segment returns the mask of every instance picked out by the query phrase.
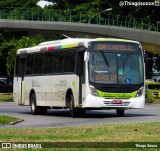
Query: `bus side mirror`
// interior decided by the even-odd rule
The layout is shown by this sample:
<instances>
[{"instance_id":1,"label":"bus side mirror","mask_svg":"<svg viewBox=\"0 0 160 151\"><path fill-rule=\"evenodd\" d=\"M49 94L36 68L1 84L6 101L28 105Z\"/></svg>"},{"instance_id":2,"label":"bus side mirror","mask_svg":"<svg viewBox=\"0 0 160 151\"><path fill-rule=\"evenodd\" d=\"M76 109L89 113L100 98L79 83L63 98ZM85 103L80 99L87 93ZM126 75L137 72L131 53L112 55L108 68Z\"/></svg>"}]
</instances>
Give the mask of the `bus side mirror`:
<instances>
[{"instance_id":1,"label":"bus side mirror","mask_svg":"<svg viewBox=\"0 0 160 151\"><path fill-rule=\"evenodd\" d=\"M85 52L84 55L84 61L88 61L89 59L89 52Z\"/></svg>"}]
</instances>

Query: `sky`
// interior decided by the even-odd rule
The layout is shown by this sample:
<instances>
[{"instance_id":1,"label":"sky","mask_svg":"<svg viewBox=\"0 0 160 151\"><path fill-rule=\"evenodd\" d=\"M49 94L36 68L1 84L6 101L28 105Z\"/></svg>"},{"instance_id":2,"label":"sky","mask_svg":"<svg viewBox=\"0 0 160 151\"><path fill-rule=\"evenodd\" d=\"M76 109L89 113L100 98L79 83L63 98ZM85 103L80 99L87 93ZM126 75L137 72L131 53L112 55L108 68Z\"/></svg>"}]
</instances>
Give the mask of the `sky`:
<instances>
[{"instance_id":1,"label":"sky","mask_svg":"<svg viewBox=\"0 0 160 151\"><path fill-rule=\"evenodd\" d=\"M43 8L47 5L54 4L52 2L48 2L44 0L41 0L36 4L42 7Z\"/></svg>"}]
</instances>

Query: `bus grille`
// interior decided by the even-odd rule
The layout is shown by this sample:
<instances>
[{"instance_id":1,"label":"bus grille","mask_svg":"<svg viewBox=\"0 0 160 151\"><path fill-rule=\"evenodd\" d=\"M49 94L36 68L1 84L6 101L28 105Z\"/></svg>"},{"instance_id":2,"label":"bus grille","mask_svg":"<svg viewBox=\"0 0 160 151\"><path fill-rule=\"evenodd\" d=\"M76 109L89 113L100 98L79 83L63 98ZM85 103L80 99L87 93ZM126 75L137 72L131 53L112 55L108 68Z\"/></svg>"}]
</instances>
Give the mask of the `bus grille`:
<instances>
[{"instance_id":1,"label":"bus grille","mask_svg":"<svg viewBox=\"0 0 160 151\"><path fill-rule=\"evenodd\" d=\"M138 90L137 89L130 87L124 87L120 86L122 87L102 87L98 90L100 90L104 92L112 92L115 93L113 92L126 93L130 93L136 91L134 90Z\"/></svg>"},{"instance_id":2,"label":"bus grille","mask_svg":"<svg viewBox=\"0 0 160 151\"><path fill-rule=\"evenodd\" d=\"M112 102L110 101L104 101L104 104L108 106L127 106L131 103L129 102L124 102L121 104L112 104Z\"/></svg>"}]
</instances>

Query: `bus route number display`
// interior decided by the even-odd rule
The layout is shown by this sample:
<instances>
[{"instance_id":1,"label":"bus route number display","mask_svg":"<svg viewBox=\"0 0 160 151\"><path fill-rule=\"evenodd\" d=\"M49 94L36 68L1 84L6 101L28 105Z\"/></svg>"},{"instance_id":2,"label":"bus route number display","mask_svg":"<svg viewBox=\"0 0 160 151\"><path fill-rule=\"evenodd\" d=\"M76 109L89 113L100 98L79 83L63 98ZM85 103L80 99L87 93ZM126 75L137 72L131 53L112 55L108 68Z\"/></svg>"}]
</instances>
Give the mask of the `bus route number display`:
<instances>
[{"instance_id":1,"label":"bus route number display","mask_svg":"<svg viewBox=\"0 0 160 151\"><path fill-rule=\"evenodd\" d=\"M135 45L123 43L95 43L94 46L94 50L108 50L123 51L135 51L136 50Z\"/></svg>"}]
</instances>

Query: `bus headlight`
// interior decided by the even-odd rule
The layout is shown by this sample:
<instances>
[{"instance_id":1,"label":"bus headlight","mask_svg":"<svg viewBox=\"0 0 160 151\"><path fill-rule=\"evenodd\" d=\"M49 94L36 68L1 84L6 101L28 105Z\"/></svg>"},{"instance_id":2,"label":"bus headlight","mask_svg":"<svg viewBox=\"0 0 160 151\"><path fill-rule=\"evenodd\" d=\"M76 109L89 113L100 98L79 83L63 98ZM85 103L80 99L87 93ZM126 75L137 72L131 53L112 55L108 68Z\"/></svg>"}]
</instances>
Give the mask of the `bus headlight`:
<instances>
[{"instance_id":1,"label":"bus headlight","mask_svg":"<svg viewBox=\"0 0 160 151\"><path fill-rule=\"evenodd\" d=\"M90 85L89 88L90 86L91 93L92 95L97 96L98 96L98 94L96 88L94 86Z\"/></svg>"},{"instance_id":2,"label":"bus headlight","mask_svg":"<svg viewBox=\"0 0 160 151\"><path fill-rule=\"evenodd\" d=\"M143 91L143 87L141 87L137 92L137 97L140 97L142 95Z\"/></svg>"},{"instance_id":3,"label":"bus headlight","mask_svg":"<svg viewBox=\"0 0 160 151\"><path fill-rule=\"evenodd\" d=\"M152 91L148 90L147 91L148 94L152 94Z\"/></svg>"}]
</instances>

